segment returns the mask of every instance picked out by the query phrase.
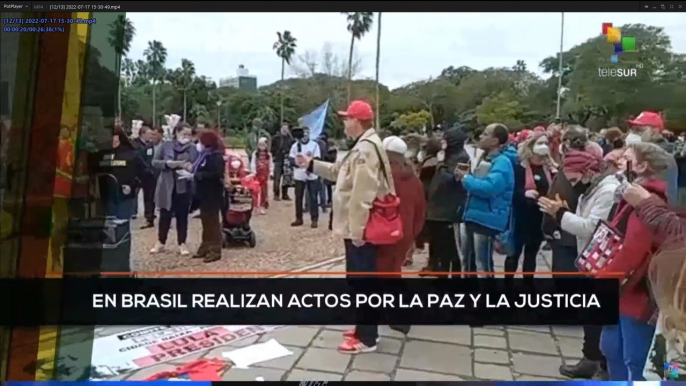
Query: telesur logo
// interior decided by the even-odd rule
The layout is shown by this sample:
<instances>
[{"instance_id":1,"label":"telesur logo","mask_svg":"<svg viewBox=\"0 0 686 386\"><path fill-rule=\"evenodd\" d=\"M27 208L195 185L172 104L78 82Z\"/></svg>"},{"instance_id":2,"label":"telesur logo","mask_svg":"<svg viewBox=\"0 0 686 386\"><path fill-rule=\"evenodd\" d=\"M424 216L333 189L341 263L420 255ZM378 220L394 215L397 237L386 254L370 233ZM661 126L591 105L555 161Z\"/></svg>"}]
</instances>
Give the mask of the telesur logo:
<instances>
[{"instance_id":1,"label":"telesur logo","mask_svg":"<svg viewBox=\"0 0 686 386\"><path fill-rule=\"evenodd\" d=\"M626 52L636 52L636 37L622 36L620 28L613 27L613 23L602 23L602 34L607 37L607 42L612 44L614 50L611 59L611 63L618 63L619 56ZM635 68L598 68L598 76L604 78L609 77L613 78L636 77L637 75L637 68L642 68L643 64L638 63Z\"/></svg>"}]
</instances>

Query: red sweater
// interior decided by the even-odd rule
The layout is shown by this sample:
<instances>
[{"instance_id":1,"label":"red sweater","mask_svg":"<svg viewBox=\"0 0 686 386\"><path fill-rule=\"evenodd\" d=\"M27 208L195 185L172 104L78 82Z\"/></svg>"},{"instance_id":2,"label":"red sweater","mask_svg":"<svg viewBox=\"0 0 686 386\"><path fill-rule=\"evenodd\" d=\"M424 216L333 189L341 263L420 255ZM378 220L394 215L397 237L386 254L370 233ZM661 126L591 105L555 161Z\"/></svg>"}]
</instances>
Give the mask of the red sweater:
<instances>
[{"instance_id":1,"label":"red sweater","mask_svg":"<svg viewBox=\"0 0 686 386\"><path fill-rule=\"evenodd\" d=\"M376 267L378 272L401 272L403 263L407 254L423 227L425 216L425 204L424 189L422 184L414 172L411 167L405 167L400 165L392 164L391 167L396 193L400 199L399 211L403 225L403 238L395 244L384 246L379 246L377 250L377 260Z\"/></svg>"},{"instance_id":2,"label":"red sweater","mask_svg":"<svg viewBox=\"0 0 686 386\"><path fill-rule=\"evenodd\" d=\"M651 228L638 217L633 208L623 200L618 206L611 225L615 225L619 220L628 216L623 247L614 259L596 277L608 277L603 272L612 273L621 272L625 274L624 279L628 279L622 288L619 302L620 314L630 316L642 321L648 321L655 311L648 288L645 284L650 263L653 256L659 247L659 239L654 233ZM640 184L647 190L666 201L666 183L661 180L654 179L644 181Z\"/></svg>"}]
</instances>

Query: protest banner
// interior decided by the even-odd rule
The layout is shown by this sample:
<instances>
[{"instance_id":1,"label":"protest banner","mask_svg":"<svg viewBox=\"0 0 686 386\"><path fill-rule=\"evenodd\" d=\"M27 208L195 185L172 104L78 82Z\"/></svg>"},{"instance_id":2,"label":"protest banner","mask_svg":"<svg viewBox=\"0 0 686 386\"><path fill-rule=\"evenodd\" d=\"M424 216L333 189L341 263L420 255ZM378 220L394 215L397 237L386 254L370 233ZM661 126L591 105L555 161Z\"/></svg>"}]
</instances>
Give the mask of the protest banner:
<instances>
[{"instance_id":1,"label":"protest banner","mask_svg":"<svg viewBox=\"0 0 686 386\"><path fill-rule=\"evenodd\" d=\"M60 374L56 374L57 379L71 378L90 370L90 380L105 379L173 360L177 360L191 354L221 346L256 335L266 333L280 326L239 325L201 326L178 326L160 325L133 329L110 335L95 338L92 344L92 354L88 359L90 363L79 363L78 359L83 357L84 350L76 345L60 350L57 369Z\"/></svg>"}]
</instances>

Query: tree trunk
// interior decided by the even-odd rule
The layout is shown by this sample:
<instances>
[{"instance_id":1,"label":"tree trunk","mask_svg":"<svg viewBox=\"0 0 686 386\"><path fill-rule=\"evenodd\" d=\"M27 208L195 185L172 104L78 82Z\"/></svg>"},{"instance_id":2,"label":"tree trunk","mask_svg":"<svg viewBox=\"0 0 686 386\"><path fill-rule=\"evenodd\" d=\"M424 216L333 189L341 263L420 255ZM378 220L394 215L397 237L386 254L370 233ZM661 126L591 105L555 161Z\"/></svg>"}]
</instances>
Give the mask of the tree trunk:
<instances>
[{"instance_id":1,"label":"tree trunk","mask_svg":"<svg viewBox=\"0 0 686 386\"><path fill-rule=\"evenodd\" d=\"M284 93L283 88L284 84L283 84L285 76L285 60L286 59L282 58L281 79L281 83L279 89L281 90L280 94L280 124L283 123L284 119Z\"/></svg>"},{"instance_id":2,"label":"tree trunk","mask_svg":"<svg viewBox=\"0 0 686 386\"><path fill-rule=\"evenodd\" d=\"M121 54L117 54L117 68L119 76L118 91L118 115L119 119L121 119L122 113L122 107L121 109L122 103L121 104L122 96L122 90L121 69Z\"/></svg>"},{"instance_id":3,"label":"tree trunk","mask_svg":"<svg viewBox=\"0 0 686 386\"><path fill-rule=\"evenodd\" d=\"M349 106L351 99L351 95L352 73L353 53L355 37L352 33L351 36L352 36L349 55L348 72L348 79L347 96L347 100Z\"/></svg>"},{"instance_id":4,"label":"tree trunk","mask_svg":"<svg viewBox=\"0 0 686 386\"><path fill-rule=\"evenodd\" d=\"M375 115L376 117L375 127L378 131L380 128L380 102L379 82L380 60L380 54L381 32L381 18L382 12L378 12L377 29L378 27L377 36L377 41L376 64L376 87L375 91L376 113Z\"/></svg>"},{"instance_id":5,"label":"tree trunk","mask_svg":"<svg viewBox=\"0 0 686 386\"><path fill-rule=\"evenodd\" d=\"M155 82L153 82L152 95L152 110L153 116L152 118L153 122L153 126L156 127L156 86Z\"/></svg>"},{"instance_id":6,"label":"tree trunk","mask_svg":"<svg viewBox=\"0 0 686 386\"><path fill-rule=\"evenodd\" d=\"M187 91L185 88L183 91L183 121L186 122L187 122Z\"/></svg>"}]
</instances>

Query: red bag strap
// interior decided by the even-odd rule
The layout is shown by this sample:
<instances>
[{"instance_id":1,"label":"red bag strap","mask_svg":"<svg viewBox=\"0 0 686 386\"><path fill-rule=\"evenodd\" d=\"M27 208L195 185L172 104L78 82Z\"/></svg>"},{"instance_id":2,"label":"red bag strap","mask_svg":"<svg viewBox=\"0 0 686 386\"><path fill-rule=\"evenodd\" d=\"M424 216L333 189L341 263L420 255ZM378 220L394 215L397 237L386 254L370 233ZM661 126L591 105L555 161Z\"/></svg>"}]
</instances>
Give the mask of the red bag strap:
<instances>
[{"instance_id":1,"label":"red bag strap","mask_svg":"<svg viewBox=\"0 0 686 386\"><path fill-rule=\"evenodd\" d=\"M384 159L383 159L380 151L375 143L368 139L364 139L363 141L367 142L373 145L379 159L380 166L385 180L390 191L395 195L395 190L391 183L386 170L385 165Z\"/></svg>"}]
</instances>

